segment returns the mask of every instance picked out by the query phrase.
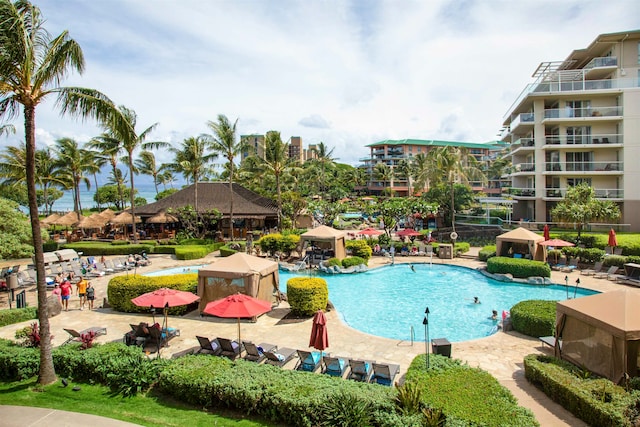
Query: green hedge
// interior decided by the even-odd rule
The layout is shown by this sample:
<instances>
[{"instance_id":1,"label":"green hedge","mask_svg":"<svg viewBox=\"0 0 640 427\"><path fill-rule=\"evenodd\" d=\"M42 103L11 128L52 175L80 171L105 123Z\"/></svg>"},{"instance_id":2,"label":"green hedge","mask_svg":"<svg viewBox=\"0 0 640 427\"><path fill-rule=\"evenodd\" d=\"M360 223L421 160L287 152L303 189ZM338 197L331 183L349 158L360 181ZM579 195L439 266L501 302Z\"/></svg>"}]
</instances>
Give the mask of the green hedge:
<instances>
[{"instance_id":1,"label":"green hedge","mask_svg":"<svg viewBox=\"0 0 640 427\"><path fill-rule=\"evenodd\" d=\"M213 251L207 246L194 245L190 245L184 246L180 245L180 246L175 247L175 255L178 260L190 260L203 258Z\"/></svg>"},{"instance_id":2,"label":"green hedge","mask_svg":"<svg viewBox=\"0 0 640 427\"><path fill-rule=\"evenodd\" d=\"M603 265L605 267L617 266L621 268L622 268L627 261L627 257L620 255L609 255L604 258Z\"/></svg>"},{"instance_id":3,"label":"green hedge","mask_svg":"<svg viewBox=\"0 0 640 427\"><path fill-rule=\"evenodd\" d=\"M156 254L170 254L174 256L177 245L157 245L154 249L153 253Z\"/></svg>"},{"instance_id":4,"label":"green hedge","mask_svg":"<svg viewBox=\"0 0 640 427\"><path fill-rule=\"evenodd\" d=\"M292 233L286 234L273 233L262 237L254 244L260 247L260 249L263 253L267 253L272 256L277 252L281 252L287 254L291 253L298 245L300 241L300 235Z\"/></svg>"},{"instance_id":5,"label":"green hedge","mask_svg":"<svg viewBox=\"0 0 640 427\"><path fill-rule=\"evenodd\" d=\"M366 265L368 261L371 257L373 252L371 248L365 240L350 240L346 242L346 249L351 251L352 256L361 258L365 260L364 264Z\"/></svg>"},{"instance_id":6,"label":"green hedge","mask_svg":"<svg viewBox=\"0 0 640 427\"><path fill-rule=\"evenodd\" d=\"M478 256L480 261L486 262L489 258L496 256L496 245L487 245L482 248L479 252Z\"/></svg>"},{"instance_id":7,"label":"green hedge","mask_svg":"<svg viewBox=\"0 0 640 427\"><path fill-rule=\"evenodd\" d=\"M311 316L319 310L323 310L327 307L328 301L328 289L326 280L321 278L305 277L295 277L287 280L287 299L293 313L299 315Z\"/></svg>"},{"instance_id":8,"label":"green hedge","mask_svg":"<svg viewBox=\"0 0 640 427\"><path fill-rule=\"evenodd\" d=\"M592 264L603 259L605 252L603 249L595 248L566 247L561 250L568 258L575 257L579 258L580 261L584 263L590 263Z\"/></svg>"},{"instance_id":9,"label":"green hedge","mask_svg":"<svg viewBox=\"0 0 640 427\"><path fill-rule=\"evenodd\" d=\"M152 253L154 252L155 245L151 243L137 244L131 244L125 241L113 241L116 242L126 242L122 244L115 244L100 242L82 242L68 243L63 245L62 248L69 249L73 249L79 252L83 252L83 256L121 255L138 254L143 252Z\"/></svg>"},{"instance_id":10,"label":"green hedge","mask_svg":"<svg viewBox=\"0 0 640 427\"><path fill-rule=\"evenodd\" d=\"M109 282L107 292L108 300L113 309L117 311L132 313L149 313L149 307L139 307L133 304L130 300L146 293L162 288L169 288L196 293L198 275L193 273L189 274L181 274L166 276L159 276L153 277L129 274L113 277ZM171 307L167 313L178 315L184 314L187 310L187 306Z\"/></svg>"},{"instance_id":11,"label":"green hedge","mask_svg":"<svg viewBox=\"0 0 640 427\"><path fill-rule=\"evenodd\" d=\"M494 274L510 274L516 278L539 277L551 277L551 270L548 264L543 262L524 259L519 259L507 257L492 257L487 260L487 272Z\"/></svg>"},{"instance_id":12,"label":"green hedge","mask_svg":"<svg viewBox=\"0 0 640 427\"><path fill-rule=\"evenodd\" d=\"M227 257L235 253L240 252L246 252L246 242L230 242L219 247L220 255L223 257Z\"/></svg>"},{"instance_id":13,"label":"green hedge","mask_svg":"<svg viewBox=\"0 0 640 427\"><path fill-rule=\"evenodd\" d=\"M27 347L23 347L9 340L0 339L0 380L7 381L17 381L33 377L38 374L40 358L39 348Z\"/></svg>"},{"instance_id":14,"label":"green hedge","mask_svg":"<svg viewBox=\"0 0 640 427\"><path fill-rule=\"evenodd\" d=\"M529 355L524 358L525 377L554 401L590 425L597 426L627 426L638 425L638 411L637 406L640 399L640 393L635 391L628 393L621 387L606 379L586 377L582 370L567 362L543 355Z\"/></svg>"},{"instance_id":15,"label":"green hedge","mask_svg":"<svg viewBox=\"0 0 640 427\"><path fill-rule=\"evenodd\" d=\"M0 327L12 324L18 323L37 318L37 307L25 307L27 308L12 309L0 310Z\"/></svg>"},{"instance_id":16,"label":"green hedge","mask_svg":"<svg viewBox=\"0 0 640 427\"><path fill-rule=\"evenodd\" d=\"M445 426L479 426L494 427L513 426L530 427L539 425L531 411L518 405L516 399L507 388L503 386L492 376L487 372L480 369L462 365L460 361L433 354L429 356L430 370L426 370L425 355L418 356L412 362L405 376L405 384L415 384L422 392L422 398L428 407L442 409L447 419Z\"/></svg>"},{"instance_id":17,"label":"green hedge","mask_svg":"<svg viewBox=\"0 0 640 427\"><path fill-rule=\"evenodd\" d=\"M555 330L556 310L556 301L540 300L529 300L522 301L513 306L510 311L510 315L513 328L517 331L526 335L534 337L550 336L554 335Z\"/></svg>"},{"instance_id":18,"label":"green hedge","mask_svg":"<svg viewBox=\"0 0 640 427\"><path fill-rule=\"evenodd\" d=\"M348 268L353 266L357 266L362 264L367 265L367 260L362 258L358 256L352 256L346 258L342 260L342 265L344 268Z\"/></svg>"}]
</instances>

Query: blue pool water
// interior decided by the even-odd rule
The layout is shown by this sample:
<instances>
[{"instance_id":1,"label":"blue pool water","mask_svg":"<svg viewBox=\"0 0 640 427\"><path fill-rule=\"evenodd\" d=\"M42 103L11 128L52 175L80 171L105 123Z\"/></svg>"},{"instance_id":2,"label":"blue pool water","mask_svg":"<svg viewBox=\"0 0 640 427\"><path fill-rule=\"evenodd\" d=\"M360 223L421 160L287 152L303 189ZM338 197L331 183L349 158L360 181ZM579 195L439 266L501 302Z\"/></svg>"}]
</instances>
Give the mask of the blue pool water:
<instances>
[{"instance_id":1,"label":"blue pool water","mask_svg":"<svg viewBox=\"0 0 640 427\"><path fill-rule=\"evenodd\" d=\"M177 267L156 271L143 274L145 276L160 276L169 275L182 274L197 273L200 268L204 267L209 264L204 264L200 265L196 265L183 267Z\"/></svg>"},{"instance_id":2,"label":"blue pool water","mask_svg":"<svg viewBox=\"0 0 640 427\"><path fill-rule=\"evenodd\" d=\"M591 295L597 292L571 286L567 288L563 285L539 286L499 282L486 277L474 270L462 267L442 265L414 264L415 274L406 263L371 270L366 273L322 276L328 283L329 298L343 319L349 326L369 334L400 340L410 340L413 326L416 340L423 341L425 333L423 323L425 308L429 306L429 338L447 338L451 343L484 337L496 331L496 322L490 319L493 309L497 310L500 318L503 310L508 310L518 302L531 299L560 300L576 297ZM289 278L299 276L298 273L280 272L280 290L286 293L286 283ZM480 304L473 304L473 296L479 297Z\"/></svg>"}]
</instances>

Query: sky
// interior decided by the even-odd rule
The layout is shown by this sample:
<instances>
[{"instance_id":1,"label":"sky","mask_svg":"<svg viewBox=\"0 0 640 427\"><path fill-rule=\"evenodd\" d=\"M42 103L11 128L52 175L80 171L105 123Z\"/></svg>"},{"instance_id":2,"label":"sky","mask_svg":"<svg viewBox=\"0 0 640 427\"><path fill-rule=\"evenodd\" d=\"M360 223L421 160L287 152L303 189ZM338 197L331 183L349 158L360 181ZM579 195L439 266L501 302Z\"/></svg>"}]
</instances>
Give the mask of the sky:
<instances>
[{"instance_id":1,"label":"sky","mask_svg":"<svg viewBox=\"0 0 640 427\"><path fill-rule=\"evenodd\" d=\"M46 28L55 36L66 29L83 49L86 66L84 74L71 74L62 85L99 89L117 104L136 111L139 132L158 122L148 140L178 144L186 138L212 132L206 125L220 114L237 121L238 135L263 134L270 130L279 130L285 143L291 136L301 136L304 146L323 142L340 162L356 165L370 153L366 145L387 139L413 138L476 142L494 141L509 107L528 83L539 62L563 60L575 49L586 48L599 34L640 28L640 3L636 0L566 0L560 1L534 0L426 0L422 1L330 0L214 1L198 0L35 0L47 21ZM38 107L36 114L37 144L52 144L61 137L71 137L82 143L103 132L94 122L59 116L53 97ZM0 139L0 145L15 145L24 138L22 117L14 122L19 132L14 136ZM166 150L156 153L159 162L172 161Z\"/></svg>"}]
</instances>

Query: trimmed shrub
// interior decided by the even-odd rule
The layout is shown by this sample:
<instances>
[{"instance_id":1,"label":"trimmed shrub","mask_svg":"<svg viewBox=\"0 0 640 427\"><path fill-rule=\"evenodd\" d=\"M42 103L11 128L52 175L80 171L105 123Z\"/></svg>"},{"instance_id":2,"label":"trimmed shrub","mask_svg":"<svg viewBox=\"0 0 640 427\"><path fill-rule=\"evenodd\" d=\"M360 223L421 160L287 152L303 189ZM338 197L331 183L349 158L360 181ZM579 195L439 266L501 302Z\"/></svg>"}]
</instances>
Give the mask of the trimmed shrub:
<instances>
[{"instance_id":1,"label":"trimmed shrub","mask_svg":"<svg viewBox=\"0 0 640 427\"><path fill-rule=\"evenodd\" d=\"M178 260L190 260L202 258L206 257L209 253L213 252L212 248L208 246L204 246L192 245L184 246L180 245L180 246L175 247L175 255Z\"/></svg>"},{"instance_id":2,"label":"trimmed shrub","mask_svg":"<svg viewBox=\"0 0 640 427\"><path fill-rule=\"evenodd\" d=\"M149 311L149 307L139 307L133 304L130 300L146 293L162 288L167 288L196 293L198 274L190 273L165 276L158 276L154 277L135 275L123 275L112 278L109 282L107 291L108 301L114 310L131 313L140 313ZM179 306L167 309L169 314L181 315L187 312L188 306Z\"/></svg>"},{"instance_id":3,"label":"trimmed shrub","mask_svg":"<svg viewBox=\"0 0 640 427\"><path fill-rule=\"evenodd\" d=\"M43 251L46 252L52 252L58 250L58 243L54 240L48 240L50 241L43 242Z\"/></svg>"},{"instance_id":4,"label":"trimmed shrub","mask_svg":"<svg viewBox=\"0 0 640 427\"><path fill-rule=\"evenodd\" d=\"M529 336L535 337L548 336L554 335L555 330L556 312L556 301L540 300L528 300L519 302L511 308L510 313L511 320L514 330Z\"/></svg>"},{"instance_id":5,"label":"trimmed shrub","mask_svg":"<svg viewBox=\"0 0 640 427\"><path fill-rule=\"evenodd\" d=\"M335 258L331 258L326 261L327 266L335 266L342 267L342 262L340 259L333 257Z\"/></svg>"},{"instance_id":6,"label":"trimmed shrub","mask_svg":"<svg viewBox=\"0 0 640 427\"><path fill-rule=\"evenodd\" d=\"M342 265L344 268L348 268L354 266L360 265L362 264L367 265L367 260L357 256L351 256L353 257L348 257L342 260Z\"/></svg>"},{"instance_id":7,"label":"trimmed shrub","mask_svg":"<svg viewBox=\"0 0 640 427\"><path fill-rule=\"evenodd\" d=\"M498 273L503 274L510 274L514 277L518 278L537 277L551 277L551 270L548 264L543 262L524 259L518 259L506 257L493 257L487 260L487 272L494 274Z\"/></svg>"},{"instance_id":8,"label":"trimmed shrub","mask_svg":"<svg viewBox=\"0 0 640 427\"><path fill-rule=\"evenodd\" d=\"M295 277L287 280L287 299L293 313L299 315L310 316L319 310L323 310L327 307L328 301L328 289L326 280L321 278L299 277Z\"/></svg>"},{"instance_id":9,"label":"trimmed shrub","mask_svg":"<svg viewBox=\"0 0 640 427\"><path fill-rule=\"evenodd\" d=\"M158 245L154 247L154 249L153 253L158 254L175 254L175 248L178 246L172 245Z\"/></svg>"},{"instance_id":10,"label":"trimmed shrub","mask_svg":"<svg viewBox=\"0 0 640 427\"><path fill-rule=\"evenodd\" d=\"M37 307L25 307L27 308L22 308L6 310L0 310L0 327L12 324L23 322L28 320L32 320L37 318Z\"/></svg>"},{"instance_id":11,"label":"trimmed shrub","mask_svg":"<svg viewBox=\"0 0 640 427\"><path fill-rule=\"evenodd\" d=\"M634 391L627 393L625 389L604 378L584 377L581 369L567 362L546 355L529 355L524 358L525 374L527 380L543 391L549 397L589 425L598 426L635 426L638 422L638 416L637 403L640 398L640 393Z\"/></svg>"},{"instance_id":12,"label":"trimmed shrub","mask_svg":"<svg viewBox=\"0 0 640 427\"><path fill-rule=\"evenodd\" d=\"M272 256L277 252L281 252L287 256L296 248L300 241L300 236L294 233L284 234L275 233L266 235L260 238L256 243L260 248L262 252L267 253Z\"/></svg>"},{"instance_id":13,"label":"trimmed shrub","mask_svg":"<svg viewBox=\"0 0 640 427\"><path fill-rule=\"evenodd\" d=\"M496 256L496 245L487 245L482 248L479 252L478 256L480 261L486 262L489 258Z\"/></svg>"},{"instance_id":14,"label":"trimmed shrub","mask_svg":"<svg viewBox=\"0 0 640 427\"><path fill-rule=\"evenodd\" d=\"M470 244L467 242L458 242L458 240L455 244L454 248L455 252L455 256L459 256L460 254L468 252L470 249Z\"/></svg>"},{"instance_id":15,"label":"trimmed shrub","mask_svg":"<svg viewBox=\"0 0 640 427\"><path fill-rule=\"evenodd\" d=\"M38 374L40 358L39 348L26 348L14 343L10 340L0 339L0 380L9 381L17 381L29 378Z\"/></svg>"},{"instance_id":16,"label":"trimmed shrub","mask_svg":"<svg viewBox=\"0 0 640 427\"><path fill-rule=\"evenodd\" d=\"M350 240L346 242L346 249L351 251L351 254L355 257L359 257L366 260L364 264L367 264L367 262L371 258L372 254L372 249L365 240Z\"/></svg>"},{"instance_id":17,"label":"trimmed shrub","mask_svg":"<svg viewBox=\"0 0 640 427\"><path fill-rule=\"evenodd\" d=\"M110 243L98 242L77 242L65 244L61 247L67 249L73 249L79 252L83 252L83 256L120 255L138 254L143 252L152 253L154 252L155 245L151 244L131 244L127 241L114 241ZM117 242L125 242L123 243L115 243Z\"/></svg>"},{"instance_id":18,"label":"trimmed shrub","mask_svg":"<svg viewBox=\"0 0 640 427\"><path fill-rule=\"evenodd\" d=\"M617 266L621 268L623 267L626 261L626 257L625 256L617 255L609 255L604 258L603 265L605 267Z\"/></svg>"}]
</instances>

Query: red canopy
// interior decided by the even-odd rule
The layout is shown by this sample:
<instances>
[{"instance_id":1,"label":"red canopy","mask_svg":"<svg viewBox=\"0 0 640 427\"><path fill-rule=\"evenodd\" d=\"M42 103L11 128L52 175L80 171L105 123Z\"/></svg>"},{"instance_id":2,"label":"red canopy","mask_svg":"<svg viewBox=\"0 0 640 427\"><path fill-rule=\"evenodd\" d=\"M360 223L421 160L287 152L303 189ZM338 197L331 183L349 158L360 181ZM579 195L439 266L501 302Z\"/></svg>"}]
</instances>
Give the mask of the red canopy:
<instances>
[{"instance_id":1,"label":"red canopy","mask_svg":"<svg viewBox=\"0 0 640 427\"><path fill-rule=\"evenodd\" d=\"M267 301L257 299L245 294L237 293L208 303L203 311L205 313L224 318L237 318L238 324L238 343L241 343L240 324L240 318L251 318L265 313L271 311L271 303Z\"/></svg>"},{"instance_id":2,"label":"red canopy","mask_svg":"<svg viewBox=\"0 0 640 427\"><path fill-rule=\"evenodd\" d=\"M608 246L615 247L618 245L617 240L616 234L614 229L612 228L611 227L609 234L608 242Z\"/></svg>"},{"instance_id":3,"label":"red canopy","mask_svg":"<svg viewBox=\"0 0 640 427\"><path fill-rule=\"evenodd\" d=\"M328 336L326 326L326 316L322 310L318 310L314 316L313 321L311 333L309 346L317 349L322 351L329 346L328 340Z\"/></svg>"},{"instance_id":4,"label":"red canopy","mask_svg":"<svg viewBox=\"0 0 640 427\"><path fill-rule=\"evenodd\" d=\"M395 233L398 236L413 237L422 235L421 234L421 233L413 229L407 229L404 229Z\"/></svg>"},{"instance_id":5,"label":"red canopy","mask_svg":"<svg viewBox=\"0 0 640 427\"><path fill-rule=\"evenodd\" d=\"M375 229L371 228L367 228L357 232L357 234L371 236L376 236L384 233L385 232Z\"/></svg>"},{"instance_id":6,"label":"red canopy","mask_svg":"<svg viewBox=\"0 0 640 427\"><path fill-rule=\"evenodd\" d=\"M166 288L162 288L154 291L143 294L131 300L136 306L143 307L154 307L158 308L167 307L171 307L185 305L192 303L198 300L198 296L190 292L189 292Z\"/></svg>"},{"instance_id":7,"label":"red canopy","mask_svg":"<svg viewBox=\"0 0 640 427\"><path fill-rule=\"evenodd\" d=\"M575 244L570 242L559 239L552 239L544 241L538 243L538 244L543 246L562 247L575 246Z\"/></svg>"},{"instance_id":8,"label":"red canopy","mask_svg":"<svg viewBox=\"0 0 640 427\"><path fill-rule=\"evenodd\" d=\"M550 232L548 224L545 224L544 228L543 229L543 236L545 240L549 240L550 238Z\"/></svg>"}]
</instances>

